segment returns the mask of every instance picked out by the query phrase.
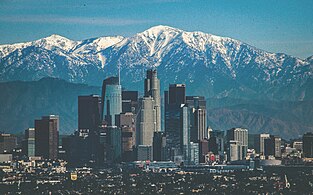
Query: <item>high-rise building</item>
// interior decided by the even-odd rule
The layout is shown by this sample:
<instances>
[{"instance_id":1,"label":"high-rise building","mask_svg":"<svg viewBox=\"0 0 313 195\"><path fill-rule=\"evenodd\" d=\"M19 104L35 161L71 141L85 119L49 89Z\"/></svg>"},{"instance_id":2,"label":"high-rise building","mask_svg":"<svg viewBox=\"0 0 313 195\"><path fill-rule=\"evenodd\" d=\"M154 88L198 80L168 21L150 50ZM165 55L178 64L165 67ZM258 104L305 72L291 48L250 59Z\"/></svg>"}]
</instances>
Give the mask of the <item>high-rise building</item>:
<instances>
[{"instance_id":1,"label":"high-rise building","mask_svg":"<svg viewBox=\"0 0 313 195\"><path fill-rule=\"evenodd\" d=\"M99 126L101 123L101 98L97 95L91 95L89 96L79 96L78 99L78 130L86 130L90 132L93 131L93 132L98 130Z\"/></svg>"},{"instance_id":2,"label":"high-rise building","mask_svg":"<svg viewBox=\"0 0 313 195\"><path fill-rule=\"evenodd\" d=\"M194 142L198 142L204 139L207 139L209 135L208 134L207 124L206 107L206 101L204 97L202 96L186 96L186 101L188 105L191 109L191 135L191 141Z\"/></svg>"},{"instance_id":3,"label":"high-rise building","mask_svg":"<svg viewBox=\"0 0 313 195\"><path fill-rule=\"evenodd\" d=\"M223 155L224 153L225 145L224 147L225 137L225 132L220 130L213 130L215 131L211 131L209 141L209 151L213 152L216 155Z\"/></svg>"},{"instance_id":4,"label":"high-rise building","mask_svg":"<svg viewBox=\"0 0 313 195\"><path fill-rule=\"evenodd\" d=\"M153 160L156 161L165 161L166 159L166 136L164 132L154 132L153 143Z\"/></svg>"},{"instance_id":5,"label":"high-rise building","mask_svg":"<svg viewBox=\"0 0 313 195\"><path fill-rule=\"evenodd\" d=\"M195 165L199 164L199 143L196 143L190 142L190 162L188 163L192 164L196 164Z\"/></svg>"},{"instance_id":6,"label":"high-rise building","mask_svg":"<svg viewBox=\"0 0 313 195\"><path fill-rule=\"evenodd\" d=\"M122 143L121 138L122 140L122 135L121 128L114 126L110 126L105 128L106 130L107 141L106 145L107 149L106 156L108 162L113 163L120 162L122 157Z\"/></svg>"},{"instance_id":7,"label":"high-rise building","mask_svg":"<svg viewBox=\"0 0 313 195\"><path fill-rule=\"evenodd\" d=\"M16 136L15 136L11 134L0 134L0 154L7 153L12 153L13 149L15 149L17 146L17 140Z\"/></svg>"},{"instance_id":8,"label":"high-rise building","mask_svg":"<svg viewBox=\"0 0 313 195\"><path fill-rule=\"evenodd\" d=\"M43 116L42 119L36 120L35 121L35 155L37 156L41 156L46 159L57 159L58 150L59 128L59 116L55 115L51 115L47 116Z\"/></svg>"},{"instance_id":9,"label":"high-rise building","mask_svg":"<svg viewBox=\"0 0 313 195\"><path fill-rule=\"evenodd\" d=\"M309 132L310 133L305 133L303 136L303 154L305 158L313 158L313 133Z\"/></svg>"},{"instance_id":10,"label":"high-rise building","mask_svg":"<svg viewBox=\"0 0 313 195\"><path fill-rule=\"evenodd\" d=\"M79 96L78 99L78 136L76 142L79 142L80 146L85 145L86 149L84 148L79 150L77 155L81 156L80 161L83 162L94 162L98 161L99 144L99 127L101 123L101 98L97 95L91 95L87 96Z\"/></svg>"},{"instance_id":11,"label":"high-rise building","mask_svg":"<svg viewBox=\"0 0 313 195\"><path fill-rule=\"evenodd\" d=\"M178 105L185 104L186 102L186 88L185 84L171 84L169 85L168 100L168 104L173 105L173 104Z\"/></svg>"},{"instance_id":12,"label":"high-rise building","mask_svg":"<svg viewBox=\"0 0 313 195\"><path fill-rule=\"evenodd\" d=\"M206 109L204 109L196 108L194 112L194 121L195 121L193 129L197 135L196 135L198 140L200 141L208 138L207 132L206 119Z\"/></svg>"},{"instance_id":13,"label":"high-rise building","mask_svg":"<svg viewBox=\"0 0 313 195\"><path fill-rule=\"evenodd\" d=\"M205 163L205 157L209 152L209 144L208 140L204 139L200 141L199 142L199 162L201 163Z\"/></svg>"},{"instance_id":14,"label":"high-rise building","mask_svg":"<svg viewBox=\"0 0 313 195\"><path fill-rule=\"evenodd\" d=\"M228 142L229 146L228 157L228 161L233 161L242 160L242 154L241 156L242 146L240 141L232 140L231 140Z\"/></svg>"},{"instance_id":15,"label":"high-rise building","mask_svg":"<svg viewBox=\"0 0 313 195\"><path fill-rule=\"evenodd\" d=\"M231 145L232 142L233 144L235 143L230 141L237 141L239 142L235 144L240 146L240 152L239 159L237 160L242 160L246 157L247 153L248 145L248 130L243 128L233 128L227 131L227 138L229 151L229 153L232 146Z\"/></svg>"},{"instance_id":16,"label":"high-rise building","mask_svg":"<svg viewBox=\"0 0 313 195\"><path fill-rule=\"evenodd\" d=\"M137 148L137 159L138 161L142 161L153 160L152 147L153 146L147 145L138 145Z\"/></svg>"},{"instance_id":17,"label":"high-rise building","mask_svg":"<svg viewBox=\"0 0 313 195\"><path fill-rule=\"evenodd\" d=\"M167 145L168 159L169 159L173 160L174 156L182 155L181 147L182 129L182 119L181 117L182 111L181 111L186 102L185 89L185 85L183 84L170 84L169 87L169 91L165 91L164 95L165 105L165 130L167 137Z\"/></svg>"},{"instance_id":18,"label":"high-rise building","mask_svg":"<svg viewBox=\"0 0 313 195\"><path fill-rule=\"evenodd\" d=\"M137 145L141 145L152 146L153 140L153 135L155 131L156 133L156 116L155 118L156 112L154 104L154 101L152 97L144 97L139 100L139 105L137 121L137 127L138 131L137 136Z\"/></svg>"},{"instance_id":19,"label":"high-rise building","mask_svg":"<svg viewBox=\"0 0 313 195\"><path fill-rule=\"evenodd\" d=\"M258 148L257 146L257 152L258 152L262 155L264 155L265 149L264 150L265 144L265 139L269 139L270 138L270 134L263 134L265 133L259 135L259 142L257 142L258 146L257 144Z\"/></svg>"},{"instance_id":20,"label":"high-rise building","mask_svg":"<svg viewBox=\"0 0 313 195\"><path fill-rule=\"evenodd\" d=\"M104 120L109 124L107 125L115 125L115 115L122 113L122 88L119 82L119 77L109 77L103 81L102 92L102 116Z\"/></svg>"},{"instance_id":21,"label":"high-rise building","mask_svg":"<svg viewBox=\"0 0 313 195\"><path fill-rule=\"evenodd\" d=\"M116 120L117 126L121 128L122 132L122 161L126 162L128 161L132 161L135 159L134 156L134 150L136 143L136 115L131 112L125 112L127 113L122 113L118 115L116 115Z\"/></svg>"},{"instance_id":22,"label":"high-rise building","mask_svg":"<svg viewBox=\"0 0 313 195\"><path fill-rule=\"evenodd\" d=\"M154 101L155 119L156 124L155 131L161 131L161 109L160 90L160 82L158 78L157 77L157 71L155 70L147 70L146 79L145 78L144 89L144 96L147 97L152 97Z\"/></svg>"},{"instance_id":23,"label":"high-rise building","mask_svg":"<svg viewBox=\"0 0 313 195\"><path fill-rule=\"evenodd\" d=\"M264 155L267 156L273 156L277 158L280 158L281 156L281 138L277 136L270 135L270 138L264 139Z\"/></svg>"},{"instance_id":24,"label":"high-rise building","mask_svg":"<svg viewBox=\"0 0 313 195\"><path fill-rule=\"evenodd\" d=\"M29 128L25 130L25 136L23 142L23 152L26 156L31 157L35 156L35 129L33 128Z\"/></svg>"},{"instance_id":25,"label":"high-rise building","mask_svg":"<svg viewBox=\"0 0 313 195\"><path fill-rule=\"evenodd\" d=\"M157 70L148 70L146 76L144 84L144 97L139 99L137 122L137 145L148 146L152 147L153 143L153 136L154 132L159 132L161 129L161 125L160 92L160 83L157 77Z\"/></svg>"},{"instance_id":26,"label":"high-rise building","mask_svg":"<svg viewBox=\"0 0 313 195\"><path fill-rule=\"evenodd\" d=\"M138 113L137 112L138 104L138 91L122 91L122 113L131 112L134 114Z\"/></svg>"},{"instance_id":27,"label":"high-rise building","mask_svg":"<svg viewBox=\"0 0 313 195\"><path fill-rule=\"evenodd\" d=\"M181 139L180 146L181 144L181 149L185 162L190 163L191 159L190 158L190 137L190 108L186 104L182 106L181 111L181 115L180 113L181 119L181 126L182 130L181 135Z\"/></svg>"}]
</instances>

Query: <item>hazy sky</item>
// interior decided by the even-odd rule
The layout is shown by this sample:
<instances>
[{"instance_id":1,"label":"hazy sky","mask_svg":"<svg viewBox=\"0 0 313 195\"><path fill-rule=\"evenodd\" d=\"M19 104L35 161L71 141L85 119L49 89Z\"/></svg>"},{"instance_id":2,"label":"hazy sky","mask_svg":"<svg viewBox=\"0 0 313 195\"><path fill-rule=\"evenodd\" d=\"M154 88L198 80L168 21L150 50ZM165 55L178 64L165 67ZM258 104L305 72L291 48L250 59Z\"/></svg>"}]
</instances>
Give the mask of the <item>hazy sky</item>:
<instances>
[{"instance_id":1,"label":"hazy sky","mask_svg":"<svg viewBox=\"0 0 313 195\"><path fill-rule=\"evenodd\" d=\"M113 0L92 0L88 1L76 0L0 0L0 44L21 42L34 40L54 34L58 34L76 40L80 40L95 37L113 35L131 36L148 28L157 25L167 25L189 31L201 31L217 35L231 37L268 51L285 53L302 58L313 56L313 0L202 0L181 1L177 0L141 0L135 1L127 0L123 1Z\"/></svg>"}]
</instances>

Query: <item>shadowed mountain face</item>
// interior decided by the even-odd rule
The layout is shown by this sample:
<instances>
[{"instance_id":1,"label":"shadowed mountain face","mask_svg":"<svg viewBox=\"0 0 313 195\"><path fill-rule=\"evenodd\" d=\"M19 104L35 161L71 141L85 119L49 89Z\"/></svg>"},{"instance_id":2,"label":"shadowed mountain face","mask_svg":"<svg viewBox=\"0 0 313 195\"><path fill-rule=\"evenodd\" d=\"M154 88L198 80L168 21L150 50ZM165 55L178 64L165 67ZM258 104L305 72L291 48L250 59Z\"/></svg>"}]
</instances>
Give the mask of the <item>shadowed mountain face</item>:
<instances>
[{"instance_id":1,"label":"shadowed mountain face","mask_svg":"<svg viewBox=\"0 0 313 195\"><path fill-rule=\"evenodd\" d=\"M259 100L248 100L225 98L220 99L208 99L208 124L209 124L216 129L220 129L225 130L234 127L243 127L248 128L250 133L269 133L282 136L284 138L297 138L306 132L313 131L313 123L312 119L313 113L313 100L303 101L281 101Z\"/></svg>"},{"instance_id":2,"label":"shadowed mountain face","mask_svg":"<svg viewBox=\"0 0 313 195\"><path fill-rule=\"evenodd\" d=\"M77 126L78 95L82 95L99 94L101 88L93 87L81 84L73 84L62 80L50 78L44 78L38 81L27 82L17 81L2 83L0 85L0 131L15 133L23 131L29 127L34 127L34 120L39 119L44 115L55 114L60 116L60 129L61 133L73 133Z\"/></svg>"},{"instance_id":3,"label":"shadowed mountain face","mask_svg":"<svg viewBox=\"0 0 313 195\"><path fill-rule=\"evenodd\" d=\"M252 132L271 132L289 138L313 130L309 119L313 117L312 111L313 85L312 71L313 67L313 56L304 60L284 54L267 52L234 39L207 34L200 32L186 32L182 30L166 26L156 26L130 37L103 37L79 41L73 41L63 37L55 35L31 42L0 46L0 81L12 81L16 80L33 81L49 76L76 83L82 83L94 86L100 86L105 77L117 74L117 68L121 67L121 77L123 88L142 91L146 69L157 68L162 90L167 89L169 83L186 83L188 95L202 95L208 97L209 121L211 127L225 130L232 127L239 126L247 127ZM0 104L0 113L4 120L0 120L0 130L19 131L33 125L34 118L47 114L60 114L61 120L61 131L70 132L77 127L77 95L100 93L100 89L78 84L73 84L58 80L48 79L49 83L45 79L37 82L21 82L1 83ZM61 82L60 87L55 89L55 82Z\"/></svg>"}]
</instances>

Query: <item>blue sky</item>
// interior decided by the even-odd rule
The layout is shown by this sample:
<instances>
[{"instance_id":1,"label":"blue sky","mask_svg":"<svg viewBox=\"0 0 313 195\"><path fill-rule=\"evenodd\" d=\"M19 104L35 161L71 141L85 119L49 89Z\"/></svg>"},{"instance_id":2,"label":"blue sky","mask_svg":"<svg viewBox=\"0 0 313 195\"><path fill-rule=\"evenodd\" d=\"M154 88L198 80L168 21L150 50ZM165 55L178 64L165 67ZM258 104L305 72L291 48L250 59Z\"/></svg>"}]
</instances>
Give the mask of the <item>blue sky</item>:
<instances>
[{"instance_id":1,"label":"blue sky","mask_svg":"<svg viewBox=\"0 0 313 195\"><path fill-rule=\"evenodd\" d=\"M313 56L313 0L189 0L140 0L136 1L126 0L92 0L88 1L76 0L0 0L0 44L21 42L34 40L54 34L58 34L76 40L80 40L94 37L114 35L130 36L156 25L167 25L190 31L201 31L217 35L231 37L268 51L285 53L302 58Z\"/></svg>"}]
</instances>

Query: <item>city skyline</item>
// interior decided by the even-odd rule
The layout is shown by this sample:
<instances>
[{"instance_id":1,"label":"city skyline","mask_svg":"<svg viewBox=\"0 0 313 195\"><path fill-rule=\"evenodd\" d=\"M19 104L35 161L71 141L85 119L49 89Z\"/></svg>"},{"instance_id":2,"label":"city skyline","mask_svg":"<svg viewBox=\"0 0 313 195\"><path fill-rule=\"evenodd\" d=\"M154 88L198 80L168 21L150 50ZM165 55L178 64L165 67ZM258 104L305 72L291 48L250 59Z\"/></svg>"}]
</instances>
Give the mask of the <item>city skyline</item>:
<instances>
[{"instance_id":1,"label":"city skyline","mask_svg":"<svg viewBox=\"0 0 313 195\"><path fill-rule=\"evenodd\" d=\"M0 0L0 194L214 194L311 194L313 190L313 25L313 0L286 1L282 0L247 1L207 0L136 0L132 1L112 0L67 0Z\"/></svg>"}]
</instances>

